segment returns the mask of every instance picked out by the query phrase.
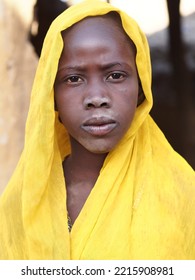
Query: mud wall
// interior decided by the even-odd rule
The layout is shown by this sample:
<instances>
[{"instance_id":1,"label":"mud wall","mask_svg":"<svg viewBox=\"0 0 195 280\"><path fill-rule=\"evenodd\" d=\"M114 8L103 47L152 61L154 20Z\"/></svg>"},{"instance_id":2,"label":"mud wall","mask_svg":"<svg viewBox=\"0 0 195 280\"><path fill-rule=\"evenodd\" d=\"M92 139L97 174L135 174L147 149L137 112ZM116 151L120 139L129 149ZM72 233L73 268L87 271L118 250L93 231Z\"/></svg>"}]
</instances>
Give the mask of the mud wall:
<instances>
[{"instance_id":1,"label":"mud wall","mask_svg":"<svg viewBox=\"0 0 195 280\"><path fill-rule=\"evenodd\" d=\"M19 0L15 1L7 0L1 0L0 3L0 80L0 193L2 192L10 177L19 159L23 147L24 139L24 131L26 118L29 105L29 101L30 93L37 63L37 58L32 47L28 41L28 32L31 16L33 1L28 0L28 5L25 6L25 1ZM21 7L25 8L25 14L26 18L22 17L21 11L22 13Z\"/></svg>"}]
</instances>

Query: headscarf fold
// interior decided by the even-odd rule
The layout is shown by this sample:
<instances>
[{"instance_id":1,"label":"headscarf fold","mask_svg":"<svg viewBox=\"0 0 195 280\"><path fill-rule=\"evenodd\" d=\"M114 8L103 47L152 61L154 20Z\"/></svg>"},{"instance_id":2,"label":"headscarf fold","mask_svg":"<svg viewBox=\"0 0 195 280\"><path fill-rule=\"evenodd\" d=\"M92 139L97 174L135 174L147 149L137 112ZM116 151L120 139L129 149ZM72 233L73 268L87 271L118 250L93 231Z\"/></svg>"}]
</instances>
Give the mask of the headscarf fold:
<instances>
[{"instance_id":1,"label":"headscarf fold","mask_svg":"<svg viewBox=\"0 0 195 280\"><path fill-rule=\"evenodd\" d=\"M106 3L99 1L85 1L79 4L72 6L55 19L46 35L32 90L29 112L26 127L24 149L16 169L8 185L0 199L0 259L77 259L195 259L195 189L194 170L171 147L160 130L149 115L152 104L151 81L151 68L149 50L146 38L135 21L124 12ZM73 226L71 233L69 233L67 223L66 190L62 166L63 158L70 153L70 145L67 131L59 121L58 116L54 109L54 83L63 46L61 32L86 17L106 14L115 10L121 17L123 28L134 43L137 51L136 62L138 72L145 98L144 102L138 106L131 126L116 148L108 154L94 187Z\"/></svg>"}]
</instances>

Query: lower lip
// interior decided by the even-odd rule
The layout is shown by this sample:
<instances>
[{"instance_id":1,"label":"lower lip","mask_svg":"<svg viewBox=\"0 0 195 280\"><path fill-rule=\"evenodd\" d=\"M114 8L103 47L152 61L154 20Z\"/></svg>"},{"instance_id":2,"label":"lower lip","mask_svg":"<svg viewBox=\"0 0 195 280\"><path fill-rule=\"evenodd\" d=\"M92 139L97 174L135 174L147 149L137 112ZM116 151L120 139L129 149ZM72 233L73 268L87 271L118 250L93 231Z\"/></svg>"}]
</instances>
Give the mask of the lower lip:
<instances>
[{"instance_id":1,"label":"lower lip","mask_svg":"<svg viewBox=\"0 0 195 280\"><path fill-rule=\"evenodd\" d=\"M108 123L110 124L94 125L86 125L82 126L83 130L84 130L90 134L94 136L103 136L111 132L117 125L116 123Z\"/></svg>"}]
</instances>

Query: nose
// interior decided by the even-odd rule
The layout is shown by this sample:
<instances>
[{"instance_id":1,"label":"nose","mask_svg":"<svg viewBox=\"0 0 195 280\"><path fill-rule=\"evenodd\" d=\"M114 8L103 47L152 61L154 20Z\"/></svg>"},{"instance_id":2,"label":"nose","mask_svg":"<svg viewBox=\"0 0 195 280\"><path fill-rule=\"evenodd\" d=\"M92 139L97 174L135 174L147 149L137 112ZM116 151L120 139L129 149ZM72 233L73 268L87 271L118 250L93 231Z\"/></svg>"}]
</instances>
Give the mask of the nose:
<instances>
[{"instance_id":1,"label":"nose","mask_svg":"<svg viewBox=\"0 0 195 280\"><path fill-rule=\"evenodd\" d=\"M105 85L101 85L97 83L92 84L94 85L87 85L86 93L85 96L83 104L85 109L98 108L110 108L111 104L111 99L110 99L108 90Z\"/></svg>"}]
</instances>

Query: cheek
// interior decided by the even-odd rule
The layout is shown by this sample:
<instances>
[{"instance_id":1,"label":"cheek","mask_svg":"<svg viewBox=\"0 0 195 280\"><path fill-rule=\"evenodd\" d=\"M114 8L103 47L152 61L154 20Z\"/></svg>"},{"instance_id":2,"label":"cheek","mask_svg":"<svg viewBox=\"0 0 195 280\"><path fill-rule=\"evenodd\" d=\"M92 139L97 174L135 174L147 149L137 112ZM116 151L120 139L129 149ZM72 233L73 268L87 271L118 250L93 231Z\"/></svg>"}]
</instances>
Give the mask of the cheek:
<instances>
[{"instance_id":1,"label":"cheek","mask_svg":"<svg viewBox=\"0 0 195 280\"><path fill-rule=\"evenodd\" d=\"M137 74L135 73L130 77L125 81L125 82L121 84L117 84L111 87L113 88L111 89L113 93L116 98L121 98L121 101L123 98L123 101L130 105L131 104L137 103L138 97L139 87L138 83Z\"/></svg>"},{"instance_id":2,"label":"cheek","mask_svg":"<svg viewBox=\"0 0 195 280\"><path fill-rule=\"evenodd\" d=\"M133 107L133 105L136 105L138 100L138 88L136 85L133 89L132 88L130 92L129 89L124 90L124 102L128 105Z\"/></svg>"},{"instance_id":3,"label":"cheek","mask_svg":"<svg viewBox=\"0 0 195 280\"><path fill-rule=\"evenodd\" d=\"M73 117L72 115L74 110L74 108L70 101L63 97L63 95L57 95L59 96L55 96L55 105L56 109L58 112L60 120L66 128L69 127L71 121Z\"/></svg>"},{"instance_id":4,"label":"cheek","mask_svg":"<svg viewBox=\"0 0 195 280\"><path fill-rule=\"evenodd\" d=\"M116 94L118 100L115 101L120 104L121 104L121 110L124 109L122 110L134 111L137 105L138 99L138 86L135 82L135 84L128 87L126 87L120 90L120 91L117 96Z\"/></svg>"},{"instance_id":5,"label":"cheek","mask_svg":"<svg viewBox=\"0 0 195 280\"><path fill-rule=\"evenodd\" d=\"M74 92L68 92L67 90L65 91L63 87L56 87L55 89L54 87L55 93L55 98L56 110L58 111L59 115L64 121L65 122L69 121L68 122L72 119L76 119L79 117L79 113L81 109L82 105L82 101L80 96L79 95L75 95Z\"/></svg>"},{"instance_id":6,"label":"cheek","mask_svg":"<svg viewBox=\"0 0 195 280\"><path fill-rule=\"evenodd\" d=\"M137 107L138 97L138 87L134 87L136 88L132 91L130 93L129 90L124 90L123 94L123 98L117 101L120 106L121 123L123 127L124 130L127 130L130 126L132 121Z\"/></svg>"},{"instance_id":7,"label":"cheek","mask_svg":"<svg viewBox=\"0 0 195 280\"><path fill-rule=\"evenodd\" d=\"M61 120L61 121L65 127L68 131L72 128L76 127L77 122L79 118L79 115L77 114L78 110L74 109L71 105L67 104L63 106L62 102L59 107L58 114L59 112L59 116Z\"/></svg>"}]
</instances>

